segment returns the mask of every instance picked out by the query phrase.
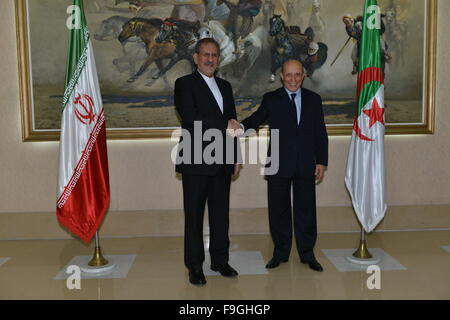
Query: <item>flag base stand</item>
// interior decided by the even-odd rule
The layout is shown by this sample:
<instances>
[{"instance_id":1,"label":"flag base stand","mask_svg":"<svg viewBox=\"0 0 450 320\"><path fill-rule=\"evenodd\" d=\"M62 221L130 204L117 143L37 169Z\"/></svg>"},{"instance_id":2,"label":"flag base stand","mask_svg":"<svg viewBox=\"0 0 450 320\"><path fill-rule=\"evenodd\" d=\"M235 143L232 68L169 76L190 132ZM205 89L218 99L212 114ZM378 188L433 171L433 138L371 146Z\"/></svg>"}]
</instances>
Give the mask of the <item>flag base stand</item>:
<instances>
[{"instance_id":1,"label":"flag base stand","mask_svg":"<svg viewBox=\"0 0 450 320\"><path fill-rule=\"evenodd\" d=\"M353 253L353 257L360 259L370 259L373 257L369 251L368 251L365 240L360 240L360 244L357 250Z\"/></svg>"},{"instance_id":2,"label":"flag base stand","mask_svg":"<svg viewBox=\"0 0 450 320\"><path fill-rule=\"evenodd\" d=\"M375 265L380 263L381 261L381 259L380 258L366 259L359 259L352 256L347 256L346 259L349 262L354 264L365 265Z\"/></svg>"},{"instance_id":3,"label":"flag base stand","mask_svg":"<svg viewBox=\"0 0 450 320\"><path fill-rule=\"evenodd\" d=\"M106 259L104 257L101 252L101 248L96 246L95 249L93 257L89 262L88 265L92 267L99 267L103 266L108 265L109 261Z\"/></svg>"},{"instance_id":4,"label":"flag base stand","mask_svg":"<svg viewBox=\"0 0 450 320\"><path fill-rule=\"evenodd\" d=\"M108 264L108 265L97 267L92 267L88 265L81 265L79 266L81 270L83 273L92 274L99 274L108 273L114 269L116 265L114 264Z\"/></svg>"},{"instance_id":5,"label":"flag base stand","mask_svg":"<svg viewBox=\"0 0 450 320\"><path fill-rule=\"evenodd\" d=\"M353 256L347 256L346 259L351 263L366 265L371 265L380 263L381 259L372 256L367 247L365 239L365 233L363 227L361 233L361 238L359 246L356 251L351 255Z\"/></svg>"},{"instance_id":6,"label":"flag base stand","mask_svg":"<svg viewBox=\"0 0 450 320\"><path fill-rule=\"evenodd\" d=\"M81 270L86 273L101 273L111 271L115 266L115 264L109 262L102 254L101 249L99 244L99 240L98 231L96 234L96 244L94 254L92 258L88 263L87 265L81 266L80 267Z\"/></svg>"},{"instance_id":7,"label":"flag base stand","mask_svg":"<svg viewBox=\"0 0 450 320\"><path fill-rule=\"evenodd\" d=\"M347 256L346 258L349 262L357 264L369 265L378 264L381 260L380 258L376 258L372 256L372 254L368 251L365 240L361 240L358 249L354 252L352 256Z\"/></svg>"}]
</instances>

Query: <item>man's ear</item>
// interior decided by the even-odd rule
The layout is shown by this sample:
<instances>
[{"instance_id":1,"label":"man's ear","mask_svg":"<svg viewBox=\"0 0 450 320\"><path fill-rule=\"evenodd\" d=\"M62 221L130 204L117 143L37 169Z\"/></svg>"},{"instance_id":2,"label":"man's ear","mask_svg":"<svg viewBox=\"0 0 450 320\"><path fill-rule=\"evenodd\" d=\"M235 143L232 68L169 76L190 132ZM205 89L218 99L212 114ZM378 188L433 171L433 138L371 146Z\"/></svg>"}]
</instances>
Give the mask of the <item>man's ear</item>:
<instances>
[{"instance_id":1,"label":"man's ear","mask_svg":"<svg viewBox=\"0 0 450 320\"><path fill-rule=\"evenodd\" d=\"M195 64L198 65L198 54L196 53L194 53L193 58Z\"/></svg>"}]
</instances>

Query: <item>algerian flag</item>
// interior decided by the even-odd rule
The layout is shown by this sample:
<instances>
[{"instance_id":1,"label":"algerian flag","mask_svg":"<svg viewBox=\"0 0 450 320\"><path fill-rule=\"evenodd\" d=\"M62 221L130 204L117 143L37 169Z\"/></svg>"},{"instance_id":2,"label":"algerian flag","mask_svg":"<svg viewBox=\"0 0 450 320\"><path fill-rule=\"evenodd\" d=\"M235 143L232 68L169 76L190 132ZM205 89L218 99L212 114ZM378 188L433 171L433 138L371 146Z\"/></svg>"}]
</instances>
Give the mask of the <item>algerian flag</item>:
<instances>
[{"instance_id":1,"label":"algerian flag","mask_svg":"<svg viewBox=\"0 0 450 320\"><path fill-rule=\"evenodd\" d=\"M59 159L59 169L57 191L57 220L70 231L85 242L89 242L97 230L109 206L110 196L109 179L106 140L105 118L90 37L86 24L82 0L74 0L73 4L68 11L73 13L67 24L71 26L62 114Z\"/></svg>"},{"instance_id":2,"label":"algerian flag","mask_svg":"<svg viewBox=\"0 0 450 320\"><path fill-rule=\"evenodd\" d=\"M371 232L380 222L383 218L387 209L385 189L384 140L385 127L384 114L384 76L381 66L380 34L381 24L380 10L376 0L365 0L363 33L360 46L358 84L357 94L358 106L357 114L355 118L353 132L348 156L345 181L346 186L351 196L354 209L362 226L366 232Z\"/></svg>"}]
</instances>

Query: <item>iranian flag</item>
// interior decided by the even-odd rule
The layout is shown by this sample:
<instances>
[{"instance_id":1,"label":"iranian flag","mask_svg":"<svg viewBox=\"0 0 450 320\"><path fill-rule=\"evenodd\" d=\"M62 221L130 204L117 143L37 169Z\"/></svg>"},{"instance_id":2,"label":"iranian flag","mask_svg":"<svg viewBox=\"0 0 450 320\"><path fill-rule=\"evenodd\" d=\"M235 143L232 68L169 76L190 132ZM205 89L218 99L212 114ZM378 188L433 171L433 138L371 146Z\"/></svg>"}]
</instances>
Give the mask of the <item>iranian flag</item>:
<instances>
[{"instance_id":1,"label":"iranian flag","mask_svg":"<svg viewBox=\"0 0 450 320\"><path fill-rule=\"evenodd\" d=\"M346 186L351 196L353 206L359 221L367 233L373 231L383 218L387 209L385 189L384 140L385 129L384 112L384 74L381 68L381 58L380 37L381 21L380 10L376 0L366 0L365 5L362 37L360 45L357 93L358 108L357 109L348 157L345 179Z\"/></svg>"},{"instance_id":2,"label":"iranian flag","mask_svg":"<svg viewBox=\"0 0 450 320\"><path fill-rule=\"evenodd\" d=\"M70 37L62 111L59 162L59 170L57 186L57 218L60 223L86 243L90 241L99 227L108 208L110 199L110 193L106 139L105 118L99 86L92 47L84 13L82 0L74 0L72 9Z\"/></svg>"}]
</instances>

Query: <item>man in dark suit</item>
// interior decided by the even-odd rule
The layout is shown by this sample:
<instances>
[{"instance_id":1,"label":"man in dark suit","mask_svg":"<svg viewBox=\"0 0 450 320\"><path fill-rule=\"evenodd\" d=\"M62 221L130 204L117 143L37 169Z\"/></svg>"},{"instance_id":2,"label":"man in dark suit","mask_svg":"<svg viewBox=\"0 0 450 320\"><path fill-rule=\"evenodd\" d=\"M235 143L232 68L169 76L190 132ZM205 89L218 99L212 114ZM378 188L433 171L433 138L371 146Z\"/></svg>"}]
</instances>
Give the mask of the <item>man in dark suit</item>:
<instances>
[{"instance_id":1,"label":"man in dark suit","mask_svg":"<svg viewBox=\"0 0 450 320\"><path fill-rule=\"evenodd\" d=\"M209 250L211 258L211 269L226 277L235 277L238 273L228 264L229 254L229 239L228 235L229 221L229 200L231 177L239 173L240 167L236 160L237 145L236 140L227 136L226 131L231 119L236 119L236 110L231 85L226 81L215 76L215 72L219 65L220 53L220 47L214 39L208 38L198 41L194 56L197 69L194 73L177 79L175 83L175 91L174 98L176 108L181 118L183 131L179 145L176 171L182 174L183 196L185 219L184 254L184 262L189 271L189 279L192 284L199 285L205 285L206 281L202 268L204 260L203 227L204 208L207 200L210 232L210 241Z\"/></svg>"},{"instance_id":2,"label":"man in dark suit","mask_svg":"<svg viewBox=\"0 0 450 320\"><path fill-rule=\"evenodd\" d=\"M279 167L275 174L266 175L268 183L268 201L270 232L274 243L273 257L265 267L269 268L278 267L281 262L287 262L291 251L292 235L291 185L293 187L293 212L294 230L298 253L302 263L308 264L311 269L318 271L323 271L322 267L315 257L313 250L317 237L315 183L323 179L325 170L328 163L328 138L324 121L321 97L317 94L301 87L305 77L303 65L297 60L289 60L284 63L282 70L281 77L284 87L264 95L261 105L256 112L241 122L245 129L257 129L262 123L267 121L271 131L271 142L269 148L269 156L278 151ZM272 138L274 130L278 130L279 136L278 140ZM237 122L233 122L233 130L237 129Z\"/></svg>"}]
</instances>

